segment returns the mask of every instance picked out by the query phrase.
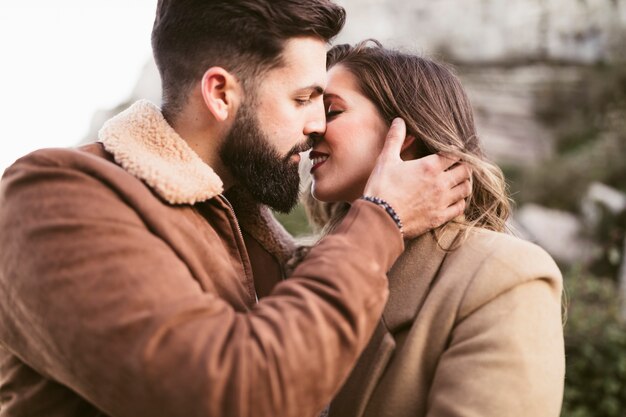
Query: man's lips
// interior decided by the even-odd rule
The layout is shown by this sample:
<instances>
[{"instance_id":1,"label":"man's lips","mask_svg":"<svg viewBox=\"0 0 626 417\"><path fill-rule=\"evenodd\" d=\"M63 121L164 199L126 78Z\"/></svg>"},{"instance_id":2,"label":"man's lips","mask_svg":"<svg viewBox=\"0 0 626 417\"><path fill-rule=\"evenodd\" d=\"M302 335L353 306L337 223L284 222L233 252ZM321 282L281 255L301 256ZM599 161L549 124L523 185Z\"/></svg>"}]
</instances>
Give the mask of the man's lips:
<instances>
[{"instance_id":1,"label":"man's lips","mask_svg":"<svg viewBox=\"0 0 626 417\"><path fill-rule=\"evenodd\" d=\"M312 151L309 153L309 157L313 164L313 165L310 171L312 173L323 164L324 164L329 157L330 156L329 154L317 151Z\"/></svg>"}]
</instances>

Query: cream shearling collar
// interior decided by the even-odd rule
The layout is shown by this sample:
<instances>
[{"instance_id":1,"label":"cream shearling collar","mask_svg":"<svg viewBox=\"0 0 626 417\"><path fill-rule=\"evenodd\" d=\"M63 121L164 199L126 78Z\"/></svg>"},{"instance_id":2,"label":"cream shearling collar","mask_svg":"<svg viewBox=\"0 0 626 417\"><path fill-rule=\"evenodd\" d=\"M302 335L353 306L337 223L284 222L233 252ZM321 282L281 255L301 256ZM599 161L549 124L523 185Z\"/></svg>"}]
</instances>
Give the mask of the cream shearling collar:
<instances>
[{"instance_id":1,"label":"cream shearling collar","mask_svg":"<svg viewBox=\"0 0 626 417\"><path fill-rule=\"evenodd\" d=\"M139 100L129 108L106 122L98 134L98 139L119 165L132 175L142 180L170 204L193 204L213 198L223 192L223 182L210 166L203 161L174 130L167 122L157 106L146 100Z\"/></svg>"}]
</instances>

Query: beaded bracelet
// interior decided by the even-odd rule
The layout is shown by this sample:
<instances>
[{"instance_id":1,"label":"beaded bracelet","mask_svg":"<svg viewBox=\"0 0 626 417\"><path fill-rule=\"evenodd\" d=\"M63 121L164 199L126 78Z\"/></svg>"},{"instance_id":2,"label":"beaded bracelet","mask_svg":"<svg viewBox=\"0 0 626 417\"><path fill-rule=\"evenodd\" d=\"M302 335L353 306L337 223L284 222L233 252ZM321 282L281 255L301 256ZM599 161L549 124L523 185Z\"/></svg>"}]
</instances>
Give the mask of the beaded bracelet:
<instances>
[{"instance_id":1,"label":"beaded bracelet","mask_svg":"<svg viewBox=\"0 0 626 417\"><path fill-rule=\"evenodd\" d=\"M396 224L402 234L404 234L402 221L393 208L384 200L380 198L371 196L362 196L361 199L367 201L371 202L380 206L385 209L385 211L389 214Z\"/></svg>"}]
</instances>

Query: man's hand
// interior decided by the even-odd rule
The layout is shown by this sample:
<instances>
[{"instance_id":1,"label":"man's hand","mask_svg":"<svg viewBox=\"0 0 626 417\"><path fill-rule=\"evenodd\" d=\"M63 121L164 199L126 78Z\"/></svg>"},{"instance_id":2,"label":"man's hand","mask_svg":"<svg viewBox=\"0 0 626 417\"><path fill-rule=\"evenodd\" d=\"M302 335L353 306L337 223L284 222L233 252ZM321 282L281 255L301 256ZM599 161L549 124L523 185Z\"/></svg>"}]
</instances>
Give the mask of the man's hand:
<instances>
[{"instance_id":1,"label":"man's hand","mask_svg":"<svg viewBox=\"0 0 626 417\"><path fill-rule=\"evenodd\" d=\"M378 197L389 203L403 222L405 237L410 238L418 236L445 223L462 214L465 208L465 198L471 194L470 170L457 159L453 159L438 155L430 155L416 160L402 161L400 154L406 133L405 121L397 117L392 124L387 136L385 145L365 188L364 195Z\"/></svg>"}]
</instances>

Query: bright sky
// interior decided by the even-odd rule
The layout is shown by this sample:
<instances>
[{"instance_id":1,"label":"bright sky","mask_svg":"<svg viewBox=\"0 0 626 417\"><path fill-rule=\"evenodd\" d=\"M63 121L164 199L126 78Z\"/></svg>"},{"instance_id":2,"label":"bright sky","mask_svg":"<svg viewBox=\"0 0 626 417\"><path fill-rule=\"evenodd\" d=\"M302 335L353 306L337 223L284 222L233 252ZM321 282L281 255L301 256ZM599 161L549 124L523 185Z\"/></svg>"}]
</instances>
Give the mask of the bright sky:
<instances>
[{"instance_id":1,"label":"bright sky","mask_svg":"<svg viewBox=\"0 0 626 417\"><path fill-rule=\"evenodd\" d=\"M33 150L44 147L71 146L82 140L89 127L92 115L98 109L114 107L129 96L139 76L143 66L151 56L150 35L157 0L29 0L0 0L0 137L0 173L17 158Z\"/></svg>"}]
</instances>

